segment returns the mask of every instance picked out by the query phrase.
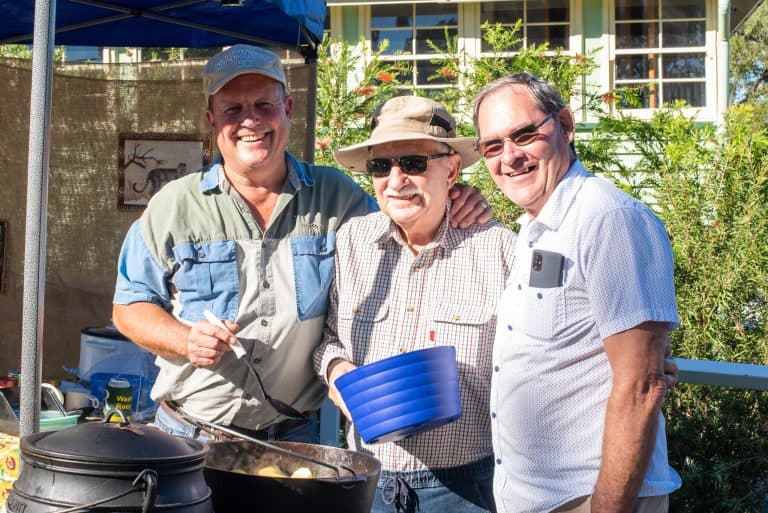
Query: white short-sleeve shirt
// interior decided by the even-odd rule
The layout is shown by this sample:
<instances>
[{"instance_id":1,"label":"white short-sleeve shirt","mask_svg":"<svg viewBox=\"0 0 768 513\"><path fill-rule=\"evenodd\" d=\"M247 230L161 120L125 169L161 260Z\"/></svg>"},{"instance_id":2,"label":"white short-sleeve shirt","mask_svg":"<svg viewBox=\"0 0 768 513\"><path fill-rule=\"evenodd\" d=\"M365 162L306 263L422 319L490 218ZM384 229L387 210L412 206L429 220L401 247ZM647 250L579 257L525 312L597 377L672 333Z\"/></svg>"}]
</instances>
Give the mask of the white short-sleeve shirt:
<instances>
[{"instance_id":1,"label":"white short-sleeve shirt","mask_svg":"<svg viewBox=\"0 0 768 513\"><path fill-rule=\"evenodd\" d=\"M673 253L664 225L649 208L607 182L588 173L577 160L534 220L523 215L512 271L498 308L498 324L494 348L491 401L494 454L496 458L495 495L499 512L546 512L572 499L592 493L600 465L604 418L613 375L602 344L605 338L648 321L668 322L671 328L678 323L673 278ZM664 421L661 417L651 463L639 496L666 495L682 485L678 474L668 465ZM564 259L562 286L534 287L529 284L534 249L562 254Z\"/></svg>"}]
</instances>

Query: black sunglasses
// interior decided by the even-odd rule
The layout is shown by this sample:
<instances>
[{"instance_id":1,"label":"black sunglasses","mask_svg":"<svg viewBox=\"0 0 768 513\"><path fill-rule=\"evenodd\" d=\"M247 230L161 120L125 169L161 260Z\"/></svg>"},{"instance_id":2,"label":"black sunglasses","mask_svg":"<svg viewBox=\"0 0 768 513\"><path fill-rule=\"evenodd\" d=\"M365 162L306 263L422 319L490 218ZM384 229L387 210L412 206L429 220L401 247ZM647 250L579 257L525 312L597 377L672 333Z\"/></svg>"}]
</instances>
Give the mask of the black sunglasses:
<instances>
[{"instance_id":1,"label":"black sunglasses","mask_svg":"<svg viewBox=\"0 0 768 513\"><path fill-rule=\"evenodd\" d=\"M370 159L366 161L366 170L369 175L376 178L380 178L389 176L391 169L395 162L406 175L416 175L424 173L427 169L428 161L451 155L453 153L447 152L428 155L409 155L398 157L387 157Z\"/></svg>"},{"instance_id":2,"label":"black sunglasses","mask_svg":"<svg viewBox=\"0 0 768 513\"><path fill-rule=\"evenodd\" d=\"M498 138L485 141L478 141L475 145L475 149L485 158L492 158L501 154L504 148L504 143L508 140L520 147L525 146L533 142L537 137L541 135L537 130L555 116L552 112L537 123L525 126L514 131L506 137Z\"/></svg>"}]
</instances>

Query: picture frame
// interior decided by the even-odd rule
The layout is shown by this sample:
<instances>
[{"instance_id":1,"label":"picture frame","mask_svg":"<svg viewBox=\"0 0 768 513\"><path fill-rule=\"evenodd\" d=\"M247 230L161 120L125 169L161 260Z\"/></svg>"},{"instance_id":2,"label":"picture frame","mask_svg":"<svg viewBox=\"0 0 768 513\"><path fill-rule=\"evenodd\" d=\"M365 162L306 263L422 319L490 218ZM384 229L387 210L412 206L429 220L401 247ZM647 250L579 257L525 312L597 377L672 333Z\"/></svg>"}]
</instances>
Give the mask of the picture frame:
<instances>
[{"instance_id":1,"label":"picture frame","mask_svg":"<svg viewBox=\"0 0 768 513\"><path fill-rule=\"evenodd\" d=\"M187 174L196 171L211 162L212 139L210 134L138 133L120 133L118 140L118 173L117 204L119 209L143 209L148 203L150 198L169 182Z\"/></svg>"}]
</instances>

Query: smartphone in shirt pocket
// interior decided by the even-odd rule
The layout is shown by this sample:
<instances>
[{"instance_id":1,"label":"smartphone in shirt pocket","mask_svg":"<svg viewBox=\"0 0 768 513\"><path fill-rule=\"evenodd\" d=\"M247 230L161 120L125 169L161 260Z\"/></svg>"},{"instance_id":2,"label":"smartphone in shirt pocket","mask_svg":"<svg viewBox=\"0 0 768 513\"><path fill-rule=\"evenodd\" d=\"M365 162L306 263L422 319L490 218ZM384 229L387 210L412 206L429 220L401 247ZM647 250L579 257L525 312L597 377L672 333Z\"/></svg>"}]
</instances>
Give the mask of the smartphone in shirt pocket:
<instances>
[{"instance_id":1,"label":"smartphone in shirt pocket","mask_svg":"<svg viewBox=\"0 0 768 513\"><path fill-rule=\"evenodd\" d=\"M563 286L564 255L558 253L544 250L533 250L529 282L529 287L542 288L554 288Z\"/></svg>"}]
</instances>

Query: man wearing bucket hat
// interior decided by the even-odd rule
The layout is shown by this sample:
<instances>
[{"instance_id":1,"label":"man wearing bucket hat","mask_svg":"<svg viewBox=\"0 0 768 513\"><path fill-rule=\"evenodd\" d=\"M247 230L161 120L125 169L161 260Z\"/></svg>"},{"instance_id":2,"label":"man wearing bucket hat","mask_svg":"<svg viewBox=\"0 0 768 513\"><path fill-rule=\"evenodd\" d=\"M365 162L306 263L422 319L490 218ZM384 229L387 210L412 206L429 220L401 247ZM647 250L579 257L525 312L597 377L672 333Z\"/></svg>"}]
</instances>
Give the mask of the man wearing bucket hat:
<instances>
[{"instance_id":1,"label":"man wearing bucket hat","mask_svg":"<svg viewBox=\"0 0 768 513\"><path fill-rule=\"evenodd\" d=\"M318 440L316 416L308 415L311 421L289 418L274 408L278 401L304 413L316 412L327 391L313 373L311 356L322 334L337 229L349 219L378 209L373 200L339 170L302 163L286 151L294 104L279 56L262 48L237 44L209 59L203 77L207 119L221 155L213 164L169 184L153 196L141 218L130 228L120 253L113 311L114 323L128 338L158 355L159 373L151 394L160 405L155 421L158 426L179 435L199 436L199 430L189 417L231 427L258 438ZM231 349L236 342L234 331L263 382L263 392L244 362L237 359ZM468 189L461 194L470 222L479 216L481 198ZM227 330L203 320L206 309L225 321Z\"/></svg>"},{"instance_id":2,"label":"man wearing bucket hat","mask_svg":"<svg viewBox=\"0 0 768 513\"><path fill-rule=\"evenodd\" d=\"M459 420L401 441L370 444L363 442L353 423L348 430L349 447L372 454L381 461L383 469L372 511L469 512L494 511L492 492L493 461L488 406L490 395L492 341L495 333L495 306L511 266L515 235L496 221L462 230L451 227L449 190L461 170L479 159L473 148L474 138L457 138L455 121L441 104L425 98L402 96L387 101L375 113L369 140L334 152L338 162L351 170L369 173L382 211L348 221L338 232L336 262L323 341L315 353L315 367L320 377L328 382L332 400L350 417L335 385L335 379L356 367L404 352L451 344L456 350L463 415Z\"/></svg>"}]
</instances>

